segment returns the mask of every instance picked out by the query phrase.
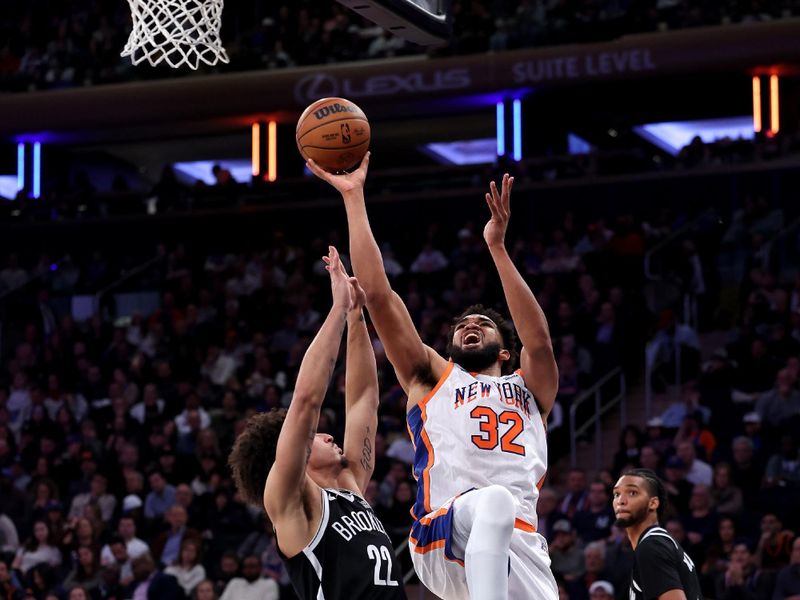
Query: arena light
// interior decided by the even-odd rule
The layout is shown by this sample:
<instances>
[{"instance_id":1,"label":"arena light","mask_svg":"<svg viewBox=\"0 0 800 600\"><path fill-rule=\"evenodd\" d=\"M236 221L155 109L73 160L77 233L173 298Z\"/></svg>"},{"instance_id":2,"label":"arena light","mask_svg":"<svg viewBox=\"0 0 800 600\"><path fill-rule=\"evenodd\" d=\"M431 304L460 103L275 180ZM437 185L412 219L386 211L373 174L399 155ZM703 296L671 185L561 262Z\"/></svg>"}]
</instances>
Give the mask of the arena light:
<instances>
[{"instance_id":1,"label":"arena light","mask_svg":"<svg viewBox=\"0 0 800 600\"><path fill-rule=\"evenodd\" d=\"M21 141L17 146L17 191L23 190L25 186L25 144Z\"/></svg>"},{"instance_id":2,"label":"arena light","mask_svg":"<svg viewBox=\"0 0 800 600\"><path fill-rule=\"evenodd\" d=\"M496 140L492 138L430 143L424 145L421 149L442 164L453 165L467 165L493 163L497 159L496 146Z\"/></svg>"},{"instance_id":3,"label":"arena light","mask_svg":"<svg viewBox=\"0 0 800 600\"><path fill-rule=\"evenodd\" d=\"M505 106L503 101L496 102L496 141L497 143L496 156L505 156Z\"/></svg>"},{"instance_id":4,"label":"arena light","mask_svg":"<svg viewBox=\"0 0 800 600\"><path fill-rule=\"evenodd\" d=\"M268 124L267 152L268 162L267 180L270 182L275 182L277 178L277 123L271 120Z\"/></svg>"},{"instance_id":5,"label":"arena light","mask_svg":"<svg viewBox=\"0 0 800 600\"><path fill-rule=\"evenodd\" d=\"M19 190L18 185L18 179L16 175L0 175L0 197L9 200L14 200L16 197Z\"/></svg>"},{"instance_id":6,"label":"arena light","mask_svg":"<svg viewBox=\"0 0 800 600\"><path fill-rule=\"evenodd\" d=\"M734 117L689 121L666 122L645 124L633 127L633 131L639 136L670 154L675 156L698 135L704 143L711 143L723 138L740 139L754 139L753 120L749 115Z\"/></svg>"},{"instance_id":7,"label":"arena light","mask_svg":"<svg viewBox=\"0 0 800 600\"><path fill-rule=\"evenodd\" d=\"M778 133L780 128L779 103L779 81L777 75L770 75L770 128L769 132L773 135Z\"/></svg>"},{"instance_id":8,"label":"arena light","mask_svg":"<svg viewBox=\"0 0 800 600\"><path fill-rule=\"evenodd\" d=\"M752 79L752 91L753 121L753 129L756 134L762 131L762 117L761 94L761 86L760 77L756 75Z\"/></svg>"},{"instance_id":9,"label":"arena light","mask_svg":"<svg viewBox=\"0 0 800 600\"><path fill-rule=\"evenodd\" d=\"M256 122L251 125L251 175L256 178L260 173L260 124Z\"/></svg>"},{"instance_id":10,"label":"arena light","mask_svg":"<svg viewBox=\"0 0 800 600\"><path fill-rule=\"evenodd\" d=\"M33 175L32 188L33 197L37 199L41 196L41 143L36 141L33 145Z\"/></svg>"},{"instance_id":11,"label":"arena light","mask_svg":"<svg viewBox=\"0 0 800 600\"><path fill-rule=\"evenodd\" d=\"M567 135L568 153L571 155L576 155L587 154L593 151L594 147L586 140L576 134L569 132Z\"/></svg>"},{"instance_id":12,"label":"arena light","mask_svg":"<svg viewBox=\"0 0 800 600\"><path fill-rule=\"evenodd\" d=\"M522 121L521 100L515 99L513 102L513 159L519 162L522 158Z\"/></svg>"}]
</instances>

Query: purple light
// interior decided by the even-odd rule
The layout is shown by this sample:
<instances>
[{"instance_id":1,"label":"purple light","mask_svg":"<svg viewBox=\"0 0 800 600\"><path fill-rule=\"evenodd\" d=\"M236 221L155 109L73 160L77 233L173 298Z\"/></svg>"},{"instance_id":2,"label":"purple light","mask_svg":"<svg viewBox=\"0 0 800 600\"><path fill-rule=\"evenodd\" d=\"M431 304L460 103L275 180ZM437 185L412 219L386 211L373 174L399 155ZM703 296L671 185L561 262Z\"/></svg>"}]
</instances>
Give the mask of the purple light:
<instances>
[{"instance_id":1,"label":"purple light","mask_svg":"<svg viewBox=\"0 0 800 600\"><path fill-rule=\"evenodd\" d=\"M54 272L58 270L58 266L57 263L52 263L49 268L50 268L50 270Z\"/></svg>"}]
</instances>

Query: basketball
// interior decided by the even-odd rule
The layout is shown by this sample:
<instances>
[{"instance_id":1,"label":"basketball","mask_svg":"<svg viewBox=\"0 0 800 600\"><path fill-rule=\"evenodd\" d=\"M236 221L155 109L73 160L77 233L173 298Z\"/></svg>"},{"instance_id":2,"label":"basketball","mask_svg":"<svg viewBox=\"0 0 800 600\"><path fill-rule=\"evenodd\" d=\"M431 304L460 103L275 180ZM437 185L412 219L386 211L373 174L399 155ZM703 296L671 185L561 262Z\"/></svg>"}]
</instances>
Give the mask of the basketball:
<instances>
[{"instance_id":1,"label":"basketball","mask_svg":"<svg viewBox=\"0 0 800 600\"><path fill-rule=\"evenodd\" d=\"M343 98L332 97L317 100L305 109L298 121L296 129L296 140L299 151L305 160L311 158L322 168L330 172L338 172L347 170L359 164L369 147L370 137L370 126L365 114L355 103Z\"/></svg>"}]
</instances>

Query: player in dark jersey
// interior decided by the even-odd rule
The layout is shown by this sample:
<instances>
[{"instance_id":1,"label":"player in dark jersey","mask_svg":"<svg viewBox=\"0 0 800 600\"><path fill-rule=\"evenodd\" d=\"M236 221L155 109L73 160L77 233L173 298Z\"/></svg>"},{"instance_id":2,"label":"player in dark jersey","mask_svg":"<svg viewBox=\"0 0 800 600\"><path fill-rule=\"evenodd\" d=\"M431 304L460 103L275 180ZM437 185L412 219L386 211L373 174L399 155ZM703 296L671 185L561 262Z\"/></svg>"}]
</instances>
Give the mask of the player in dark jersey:
<instances>
[{"instance_id":1,"label":"player in dark jersey","mask_svg":"<svg viewBox=\"0 0 800 600\"><path fill-rule=\"evenodd\" d=\"M632 570L629 596L631 600L703 600L695 565L681 547L658 523L667 500L663 484L653 472L647 469L633 469L622 475L613 489L613 507L619 526L624 527L635 551L635 562Z\"/></svg>"},{"instance_id":2,"label":"player in dark jersey","mask_svg":"<svg viewBox=\"0 0 800 600\"><path fill-rule=\"evenodd\" d=\"M406 598L391 542L379 520L362 496L374 468L374 444L377 425L378 391L376 364L362 312L366 296L355 278L348 278L335 249L331 247L325 261L331 280L333 306L306 353L299 370L292 400L287 411L277 410L253 416L236 442L229 461L237 488L249 502L263 506L273 524L278 547L296 591L302 600L394 600ZM330 435L316 433L323 401L336 361L345 325L348 329L345 384L346 422L343 450L338 447Z\"/></svg>"}]
</instances>

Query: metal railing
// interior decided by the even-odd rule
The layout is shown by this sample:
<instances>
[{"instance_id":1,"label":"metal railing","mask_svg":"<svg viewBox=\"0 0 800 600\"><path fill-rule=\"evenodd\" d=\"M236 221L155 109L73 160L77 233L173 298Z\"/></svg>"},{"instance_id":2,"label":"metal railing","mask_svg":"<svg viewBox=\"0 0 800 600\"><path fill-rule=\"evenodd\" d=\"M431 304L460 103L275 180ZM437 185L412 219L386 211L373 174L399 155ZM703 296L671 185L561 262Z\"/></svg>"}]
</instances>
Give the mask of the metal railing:
<instances>
[{"instance_id":1,"label":"metal railing","mask_svg":"<svg viewBox=\"0 0 800 600\"><path fill-rule=\"evenodd\" d=\"M620 426L624 427L627 421L627 415L626 396L627 392L625 376L621 367L617 367L599 380L590 388L583 392L573 400L569 410L571 464L573 467L577 466L577 439L594 426L595 460L595 468L599 469L601 465L601 450L603 446L603 431L601 425L601 420L604 415L619 404L620 408ZM578 427L577 420L577 413L580 406L589 400L594 400L594 414ZM612 381L619 384L613 388L614 395L604 401L603 392Z\"/></svg>"}]
</instances>

